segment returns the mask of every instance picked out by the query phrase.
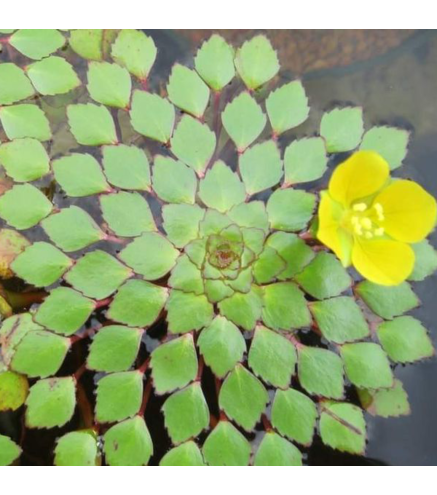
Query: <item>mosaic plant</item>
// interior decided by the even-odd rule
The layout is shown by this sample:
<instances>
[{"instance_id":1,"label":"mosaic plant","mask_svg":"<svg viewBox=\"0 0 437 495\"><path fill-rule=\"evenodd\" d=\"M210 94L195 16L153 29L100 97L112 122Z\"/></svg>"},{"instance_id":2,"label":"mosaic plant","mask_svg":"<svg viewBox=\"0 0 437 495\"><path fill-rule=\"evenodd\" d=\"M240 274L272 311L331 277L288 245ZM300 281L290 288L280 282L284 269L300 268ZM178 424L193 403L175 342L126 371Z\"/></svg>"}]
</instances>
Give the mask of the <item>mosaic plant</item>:
<instances>
[{"instance_id":1,"label":"mosaic plant","mask_svg":"<svg viewBox=\"0 0 437 495\"><path fill-rule=\"evenodd\" d=\"M364 131L361 107L335 107L323 114L318 131L306 138L296 137L294 130L308 119L310 108L302 82L282 80L276 53L264 35L253 37L236 50L216 34L203 43L188 66L176 63L164 82L152 73L157 51L153 38L135 30L3 30L0 72L0 163L3 169L0 184L0 266L3 283L0 306L4 319L0 331L0 409L24 417L20 436L0 435L0 465L27 462L25 434L31 430L56 431L51 462L65 465L301 465L317 435L327 447L352 454L366 453L366 415L398 416L410 413L407 394L392 370L397 363L412 363L435 354L426 329L408 312L420 304L409 281L421 281L437 268L437 254L425 238L436 224L436 202L418 184L389 177L406 157L409 132L378 124ZM170 447L163 454L146 410L157 403Z\"/></svg>"}]
</instances>

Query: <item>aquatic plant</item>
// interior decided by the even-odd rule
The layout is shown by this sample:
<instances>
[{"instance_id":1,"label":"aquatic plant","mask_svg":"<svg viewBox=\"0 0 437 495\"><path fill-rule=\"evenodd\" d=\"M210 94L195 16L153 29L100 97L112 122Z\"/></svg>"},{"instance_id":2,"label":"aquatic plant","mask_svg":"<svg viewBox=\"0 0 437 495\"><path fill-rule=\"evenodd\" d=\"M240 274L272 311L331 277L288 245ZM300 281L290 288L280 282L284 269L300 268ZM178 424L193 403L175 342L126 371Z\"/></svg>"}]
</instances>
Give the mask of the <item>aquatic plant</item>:
<instances>
[{"instance_id":1,"label":"aquatic plant","mask_svg":"<svg viewBox=\"0 0 437 495\"><path fill-rule=\"evenodd\" d=\"M418 361L435 354L425 328L413 317L403 315L419 303L408 281L421 281L437 268L437 254L424 238L435 223L435 203L418 185L402 180L386 186L389 172L400 167L407 151L408 131L379 125L364 132L361 107L337 107L323 114L319 135L289 141L294 129L309 118L308 99L301 81L280 82L278 56L264 35L248 40L236 51L222 38L214 35L197 50L193 68L175 63L165 89L149 75L158 52L152 38L137 30L19 30L2 36L7 58L0 66L0 161L6 175L1 181L0 216L8 225L0 231L0 267L5 286L0 301L5 318L0 330L0 410L25 414L21 439L0 435L0 464L11 464L26 454L26 430L53 429L57 438L53 453L55 465L147 465L151 460L162 465L297 465L317 434L326 446L354 454L364 454L366 442L365 413L386 417L409 414L408 399L401 382L394 377L392 364ZM385 239L388 234L409 251L408 264L400 256L376 270L358 262L352 251L365 233ZM386 221L389 209L380 197L396 187L421 190L420 197L402 198L425 203L407 232ZM318 208L319 193L313 189L341 153L352 152L361 149L336 169ZM172 445L164 454L152 424L160 414ZM19 279L27 286L18 305L6 283ZM350 260L369 281L347 271ZM345 397L349 387L356 389L359 401ZM152 403L162 404L161 412L149 413ZM379 168L366 183L366 169ZM402 220L411 219L410 211L402 211ZM386 185L375 201L370 197Z\"/></svg>"}]
</instances>

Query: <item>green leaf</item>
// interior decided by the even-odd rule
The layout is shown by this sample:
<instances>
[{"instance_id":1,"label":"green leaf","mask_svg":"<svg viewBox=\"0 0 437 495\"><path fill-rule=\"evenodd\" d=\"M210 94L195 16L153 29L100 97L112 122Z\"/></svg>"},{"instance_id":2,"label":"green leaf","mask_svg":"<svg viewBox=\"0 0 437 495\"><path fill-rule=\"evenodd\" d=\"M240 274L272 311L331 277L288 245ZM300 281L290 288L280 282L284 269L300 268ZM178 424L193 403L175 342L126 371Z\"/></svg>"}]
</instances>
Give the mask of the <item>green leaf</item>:
<instances>
[{"instance_id":1,"label":"green leaf","mask_svg":"<svg viewBox=\"0 0 437 495\"><path fill-rule=\"evenodd\" d=\"M419 305L419 300L408 283L404 282L396 286L381 286L368 281L363 281L356 286L356 292L364 301L375 314L385 319L391 319L413 309Z\"/></svg>"},{"instance_id":2,"label":"green leaf","mask_svg":"<svg viewBox=\"0 0 437 495\"><path fill-rule=\"evenodd\" d=\"M77 104L67 106L67 112L68 120L73 136L79 144L89 146L96 146L108 144L117 144L118 141L114 121L108 109L104 106L88 103L86 104Z\"/></svg>"},{"instance_id":3,"label":"green leaf","mask_svg":"<svg viewBox=\"0 0 437 495\"><path fill-rule=\"evenodd\" d=\"M204 43L198 51L194 61L196 70L202 78L214 91L219 92L227 85L231 82L235 74L234 61L234 50L221 36L214 34Z\"/></svg>"},{"instance_id":4,"label":"green leaf","mask_svg":"<svg viewBox=\"0 0 437 495\"><path fill-rule=\"evenodd\" d=\"M268 222L268 218L265 206L262 201L252 201L249 203L243 203L232 208L228 214L228 215L238 226L253 229L259 229L266 233L269 231ZM261 252L262 248L262 243L257 250L253 243L248 243L249 237L252 239L252 234L258 234L258 232L243 230L244 243L257 254ZM261 241L264 242L264 237Z\"/></svg>"},{"instance_id":5,"label":"green leaf","mask_svg":"<svg viewBox=\"0 0 437 495\"><path fill-rule=\"evenodd\" d=\"M105 252L100 250L87 253L77 261L64 278L73 288L81 292L85 295L97 299L104 299L116 291L123 282L132 275L132 271L112 256Z\"/></svg>"},{"instance_id":6,"label":"green leaf","mask_svg":"<svg viewBox=\"0 0 437 495\"><path fill-rule=\"evenodd\" d=\"M348 107L344 108L336 108L331 111L324 114L321 121L320 134L325 140L328 153L335 153L349 151L355 149L360 143L363 133L363 113L361 107Z\"/></svg>"},{"instance_id":7,"label":"green leaf","mask_svg":"<svg viewBox=\"0 0 437 495\"><path fill-rule=\"evenodd\" d=\"M28 240L22 235L16 231L11 229L2 228L0 231L0 277L6 279L12 277L13 273L10 267L11 264L18 255L24 251L30 244Z\"/></svg>"},{"instance_id":8,"label":"green leaf","mask_svg":"<svg viewBox=\"0 0 437 495\"><path fill-rule=\"evenodd\" d=\"M277 145L272 139L259 144L255 145L246 151L240 156L239 163L239 169L248 194L252 195L275 186L279 183L283 173L283 165Z\"/></svg>"},{"instance_id":9,"label":"green leaf","mask_svg":"<svg viewBox=\"0 0 437 495\"><path fill-rule=\"evenodd\" d=\"M285 330L287 331L308 326L311 324L311 316L304 295L294 283L290 282L282 282L268 285L263 288L263 300L264 306L262 310L262 317L263 321L267 326L277 330Z\"/></svg>"},{"instance_id":10,"label":"green leaf","mask_svg":"<svg viewBox=\"0 0 437 495\"><path fill-rule=\"evenodd\" d=\"M296 390L291 388L284 390L277 390L275 396L272 408L272 426L282 435L305 446L311 445L318 415L316 406L312 400L302 393Z\"/></svg>"},{"instance_id":11,"label":"green leaf","mask_svg":"<svg viewBox=\"0 0 437 495\"><path fill-rule=\"evenodd\" d=\"M24 374L31 378L40 377L44 378L56 374L61 366L70 347L70 340L43 330L35 330L26 334L16 347L15 351L11 364L11 368L18 373Z\"/></svg>"},{"instance_id":12,"label":"green leaf","mask_svg":"<svg viewBox=\"0 0 437 495\"><path fill-rule=\"evenodd\" d=\"M15 462L21 454L22 451L20 447L8 437L0 434L0 466L8 466Z\"/></svg>"},{"instance_id":13,"label":"green leaf","mask_svg":"<svg viewBox=\"0 0 437 495\"><path fill-rule=\"evenodd\" d=\"M27 57L35 60L39 60L47 56L56 51L64 45L65 39L59 31L55 29L20 29L13 34L9 39L10 44L21 53Z\"/></svg>"},{"instance_id":14,"label":"green leaf","mask_svg":"<svg viewBox=\"0 0 437 495\"><path fill-rule=\"evenodd\" d=\"M73 416L76 404L75 389L75 382L73 377L63 377L61 378L49 378L37 381L31 388L26 403L27 408L25 417L27 427L32 428L49 428L60 427L67 423Z\"/></svg>"},{"instance_id":15,"label":"green leaf","mask_svg":"<svg viewBox=\"0 0 437 495\"><path fill-rule=\"evenodd\" d=\"M229 216L212 209L207 209L203 219L200 224L200 237L206 238L212 234L220 234L222 230L232 225L232 221ZM206 245L206 239L205 242Z\"/></svg>"},{"instance_id":16,"label":"green leaf","mask_svg":"<svg viewBox=\"0 0 437 495\"><path fill-rule=\"evenodd\" d=\"M37 106L33 104L19 104L0 108L0 119L5 132L9 140L21 138L34 138L40 141L46 141L51 139L52 135L48 119L43 111Z\"/></svg>"},{"instance_id":17,"label":"green leaf","mask_svg":"<svg viewBox=\"0 0 437 495\"><path fill-rule=\"evenodd\" d=\"M204 179L199 182L199 196L203 203L208 207L213 208L223 213L228 211L233 207L244 202L246 198L246 192L244 186L236 173L222 161L217 161L207 173Z\"/></svg>"},{"instance_id":18,"label":"green leaf","mask_svg":"<svg viewBox=\"0 0 437 495\"><path fill-rule=\"evenodd\" d=\"M313 137L311 138L306 138L293 141L286 149L284 154L285 186L289 186L293 184L311 182L320 179L327 169L327 160L325 144L324 140L319 137Z\"/></svg>"},{"instance_id":19,"label":"green leaf","mask_svg":"<svg viewBox=\"0 0 437 495\"><path fill-rule=\"evenodd\" d=\"M147 280L156 280L161 278L169 272L173 268L180 253L161 233L149 232L142 235L134 240L126 247L119 254L120 259L133 269L137 273L143 276Z\"/></svg>"},{"instance_id":20,"label":"green leaf","mask_svg":"<svg viewBox=\"0 0 437 495\"><path fill-rule=\"evenodd\" d=\"M163 220L163 226L167 234L168 238L176 247L181 248L185 246L192 240L198 238L199 228L199 224L205 213L205 211L197 205L191 205L180 204L176 205L165 205L162 210Z\"/></svg>"},{"instance_id":21,"label":"green leaf","mask_svg":"<svg viewBox=\"0 0 437 495\"><path fill-rule=\"evenodd\" d=\"M340 349L341 356L344 362L345 371L347 376L352 383L358 387L375 389L392 387L393 383L393 376L387 356L379 345L371 342L361 342L359 343L347 344L343 345Z\"/></svg>"},{"instance_id":22,"label":"green leaf","mask_svg":"<svg viewBox=\"0 0 437 495\"><path fill-rule=\"evenodd\" d=\"M365 450L366 434L366 426L362 411L357 407L351 404L328 401L323 404L323 408L320 421L320 433L323 443L328 446L340 451L363 455Z\"/></svg>"},{"instance_id":23,"label":"green leaf","mask_svg":"<svg viewBox=\"0 0 437 495\"><path fill-rule=\"evenodd\" d=\"M286 269L277 275L278 280L285 280L289 279L301 271L315 256L314 251L301 239L295 234L280 232L276 232L269 236L266 242L266 245L276 250L277 252L286 263Z\"/></svg>"},{"instance_id":24,"label":"green leaf","mask_svg":"<svg viewBox=\"0 0 437 495\"><path fill-rule=\"evenodd\" d=\"M286 267L286 263L276 251L276 250L266 245L253 265L253 274L257 283L260 284L264 284L273 281Z\"/></svg>"},{"instance_id":25,"label":"green leaf","mask_svg":"<svg viewBox=\"0 0 437 495\"><path fill-rule=\"evenodd\" d=\"M93 370L107 373L125 371L129 369L132 365L137 356L143 331L140 329L127 327L116 325L109 325L100 329L95 336L90 347L87 362L87 368Z\"/></svg>"},{"instance_id":26,"label":"green leaf","mask_svg":"<svg viewBox=\"0 0 437 495\"><path fill-rule=\"evenodd\" d=\"M257 326L252 342L248 358L248 363L253 372L265 382L276 387L287 388L294 373L297 360L296 350L293 344L281 335L263 326Z\"/></svg>"},{"instance_id":27,"label":"green leaf","mask_svg":"<svg viewBox=\"0 0 437 495\"><path fill-rule=\"evenodd\" d=\"M184 111L198 118L202 117L208 104L209 100L210 92L208 87L194 70L188 68L177 63L173 67L167 87L168 97L172 103Z\"/></svg>"},{"instance_id":28,"label":"green leaf","mask_svg":"<svg viewBox=\"0 0 437 495\"><path fill-rule=\"evenodd\" d=\"M71 206L63 209L58 213L50 215L47 219L43 220L41 224L46 233L55 244L64 251L69 252L76 251L88 246L105 238L105 234L100 229L91 216L79 207Z\"/></svg>"},{"instance_id":29,"label":"green leaf","mask_svg":"<svg viewBox=\"0 0 437 495\"><path fill-rule=\"evenodd\" d=\"M209 466L248 466L251 452L251 445L241 433L228 421L220 421L207 438L202 448L205 460Z\"/></svg>"},{"instance_id":30,"label":"green leaf","mask_svg":"<svg viewBox=\"0 0 437 495\"><path fill-rule=\"evenodd\" d=\"M343 378L343 364L341 358L335 353L324 349L304 346L298 349L298 375L300 384L310 395L320 395L328 398L341 399L343 396L344 383Z\"/></svg>"},{"instance_id":31,"label":"green leaf","mask_svg":"<svg viewBox=\"0 0 437 495\"><path fill-rule=\"evenodd\" d=\"M2 358L1 363L3 364L9 365L15 352L16 347L27 334L32 331L43 330L42 327L34 322L30 313L24 313L12 316L6 319L0 328L0 343L2 346Z\"/></svg>"},{"instance_id":32,"label":"green leaf","mask_svg":"<svg viewBox=\"0 0 437 495\"><path fill-rule=\"evenodd\" d=\"M306 228L313 215L316 203L316 199L315 195L304 191L291 189L278 189L270 196L267 205L267 212L269 217L269 221L272 229L295 232L300 231Z\"/></svg>"},{"instance_id":33,"label":"green leaf","mask_svg":"<svg viewBox=\"0 0 437 495\"><path fill-rule=\"evenodd\" d=\"M198 436L202 431L208 427L210 416L208 407L199 382L195 382L184 389L174 393L166 400L162 408L165 424L170 437L174 444L178 444L184 442L189 439Z\"/></svg>"},{"instance_id":34,"label":"green leaf","mask_svg":"<svg viewBox=\"0 0 437 495\"><path fill-rule=\"evenodd\" d=\"M300 81L294 81L283 85L270 93L266 101L266 108L272 128L275 134L278 135L303 123L308 118L309 112L308 99L305 93L304 87Z\"/></svg>"},{"instance_id":35,"label":"green leaf","mask_svg":"<svg viewBox=\"0 0 437 495\"><path fill-rule=\"evenodd\" d=\"M247 431L252 431L255 427L265 409L269 399L267 391L260 381L242 365L238 364L235 368L227 377L222 385L219 396L219 406L226 414L230 418Z\"/></svg>"},{"instance_id":36,"label":"green leaf","mask_svg":"<svg viewBox=\"0 0 437 495\"><path fill-rule=\"evenodd\" d=\"M159 345L152 353L150 365L152 369L152 375L154 387L157 394L165 394L184 387L196 378L198 367L197 357L192 335L188 334Z\"/></svg>"},{"instance_id":37,"label":"green leaf","mask_svg":"<svg viewBox=\"0 0 437 495\"><path fill-rule=\"evenodd\" d=\"M145 232L156 231L156 226L148 203L146 199L136 192L127 192L121 191L117 193L103 195L99 198L103 217L108 224L109 227L116 235L124 237L133 237L138 236Z\"/></svg>"},{"instance_id":38,"label":"green leaf","mask_svg":"<svg viewBox=\"0 0 437 495\"><path fill-rule=\"evenodd\" d=\"M365 389L357 389L358 394L362 407L369 413L374 416L380 416L385 418L390 417L397 417L411 414L410 407L407 394L404 389L402 383L395 378L393 387L389 389L382 389L374 391Z\"/></svg>"},{"instance_id":39,"label":"green leaf","mask_svg":"<svg viewBox=\"0 0 437 495\"><path fill-rule=\"evenodd\" d=\"M145 136L163 143L168 143L173 132L175 120L175 110L173 105L166 99L154 94L139 90L135 90L133 94L132 103L130 112L131 122L134 129L139 133Z\"/></svg>"},{"instance_id":40,"label":"green leaf","mask_svg":"<svg viewBox=\"0 0 437 495\"><path fill-rule=\"evenodd\" d=\"M33 181L42 177L50 171L48 155L43 145L37 140L30 138L18 139L0 145L0 163L5 169L7 175L17 182L27 182Z\"/></svg>"},{"instance_id":41,"label":"green leaf","mask_svg":"<svg viewBox=\"0 0 437 495\"><path fill-rule=\"evenodd\" d=\"M369 327L360 308L352 297L338 297L326 300L314 302L310 306L311 311L323 336L328 340L340 344L363 339L369 335Z\"/></svg>"},{"instance_id":42,"label":"green leaf","mask_svg":"<svg viewBox=\"0 0 437 495\"><path fill-rule=\"evenodd\" d=\"M181 203L194 204L197 187L197 180L193 169L187 166L180 161L173 160L172 158L159 155L154 158L153 177L153 188L156 194L163 200L169 203Z\"/></svg>"},{"instance_id":43,"label":"green leaf","mask_svg":"<svg viewBox=\"0 0 437 495\"><path fill-rule=\"evenodd\" d=\"M203 124L189 115L183 116L175 130L171 142L171 147L172 151L176 157L194 169L199 177L203 177L206 169L214 153L216 145L216 136L205 123Z\"/></svg>"},{"instance_id":44,"label":"green leaf","mask_svg":"<svg viewBox=\"0 0 437 495\"><path fill-rule=\"evenodd\" d=\"M129 72L136 76L141 80L145 80L147 78L156 58L157 50L152 38L146 35L143 31L128 29L124 29L120 31L115 42L112 46L111 54L114 60L119 64L127 68Z\"/></svg>"},{"instance_id":45,"label":"green leaf","mask_svg":"<svg viewBox=\"0 0 437 495\"><path fill-rule=\"evenodd\" d=\"M175 447L165 454L161 460L159 466L205 466L202 456L202 454L198 446L192 441L188 441L176 447Z\"/></svg>"},{"instance_id":46,"label":"green leaf","mask_svg":"<svg viewBox=\"0 0 437 495\"><path fill-rule=\"evenodd\" d=\"M154 323L160 314L164 306L168 296L167 289L163 288L142 280L130 280L121 287L115 296L111 304L107 315L108 319L131 326L147 327Z\"/></svg>"},{"instance_id":47,"label":"green leaf","mask_svg":"<svg viewBox=\"0 0 437 495\"><path fill-rule=\"evenodd\" d=\"M384 350L390 359L395 362L406 363L417 361L425 358L432 357L435 353L433 345L427 331L418 320L410 316L397 317L392 321L385 322L379 325L377 329L378 338Z\"/></svg>"},{"instance_id":48,"label":"green leaf","mask_svg":"<svg viewBox=\"0 0 437 495\"><path fill-rule=\"evenodd\" d=\"M246 348L246 342L240 330L231 322L221 316L216 316L211 324L201 332L197 343L200 351L206 363L217 377L222 378L230 371L234 368L237 363L242 361Z\"/></svg>"},{"instance_id":49,"label":"green leaf","mask_svg":"<svg viewBox=\"0 0 437 495\"><path fill-rule=\"evenodd\" d=\"M38 62L33 63L27 67L27 73L33 85L38 92L43 95L55 95L64 94L69 92L81 85L81 82L71 64L67 62L64 58L56 56L51 56Z\"/></svg>"},{"instance_id":50,"label":"green leaf","mask_svg":"<svg viewBox=\"0 0 437 495\"><path fill-rule=\"evenodd\" d=\"M198 330L208 325L211 321L214 313L212 304L207 299L205 295L196 295L192 293L188 293L178 290L172 289L166 305L167 314L168 328L171 333L185 333L194 330Z\"/></svg>"},{"instance_id":51,"label":"green leaf","mask_svg":"<svg viewBox=\"0 0 437 495\"><path fill-rule=\"evenodd\" d=\"M0 412L8 411L9 410L14 411L20 408L24 403L28 394L28 389L29 387L27 378L24 376L11 371L2 371L0 374Z\"/></svg>"},{"instance_id":52,"label":"green leaf","mask_svg":"<svg viewBox=\"0 0 437 495\"><path fill-rule=\"evenodd\" d=\"M47 216L52 211L53 205L41 191L35 187L29 184L16 185L4 193L0 198L0 217L10 225L19 230L24 230L34 226Z\"/></svg>"},{"instance_id":53,"label":"green leaf","mask_svg":"<svg viewBox=\"0 0 437 495\"><path fill-rule=\"evenodd\" d=\"M143 418L136 416L113 426L106 432L103 438L105 458L110 466L142 466L147 465L153 452L153 444L147 427Z\"/></svg>"},{"instance_id":54,"label":"green leaf","mask_svg":"<svg viewBox=\"0 0 437 495\"><path fill-rule=\"evenodd\" d=\"M34 94L34 90L29 80L23 70L13 63L2 63L0 66L0 105L8 105L25 99L30 97Z\"/></svg>"},{"instance_id":55,"label":"green leaf","mask_svg":"<svg viewBox=\"0 0 437 495\"><path fill-rule=\"evenodd\" d=\"M365 133L361 144L360 149L374 151L380 154L388 163L391 170L393 170L401 166L406 155L410 133L405 130L387 126L377 126L371 128Z\"/></svg>"},{"instance_id":56,"label":"green leaf","mask_svg":"<svg viewBox=\"0 0 437 495\"><path fill-rule=\"evenodd\" d=\"M90 62L88 68L87 76L88 82L87 88L92 99L99 103L112 107L123 108L128 108L130 101L130 97L132 84L129 72L125 69L116 64L111 64L107 62Z\"/></svg>"},{"instance_id":57,"label":"green leaf","mask_svg":"<svg viewBox=\"0 0 437 495\"><path fill-rule=\"evenodd\" d=\"M187 255L183 255L179 257L168 281L168 285L173 288L181 290L185 292L192 292L199 295L204 293L204 284L201 271L199 269L190 259Z\"/></svg>"},{"instance_id":58,"label":"green leaf","mask_svg":"<svg viewBox=\"0 0 437 495\"><path fill-rule=\"evenodd\" d=\"M423 281L427 277L434 273L437 268L437 252L429 242L427 239L422 242L410 245L414 249L415 257L415 263L413 271L407 279L414 281ZM1 147L0 152L1 154Z\"/></svg>"},{"instance_id":59,"label":"green leaf","mask_svg":"<svg viewBox=\"0 0 437 495\"><path fill-rule=\"evenodd\" d=\"M134 371L128 371L110 374L102 378L98 381L96 395L96 410L95 408L96 420L100 423L109 423L126 419L137 414L141 406L143 390L143 374L136 370Z\"/></svg>"},{"instance_id":60,"label":"green leaf","mask_svg":"<svg viewBox=\"0 0 437 495\"><path fill-rule=\"evenodd\" d=\"M109 182L115 186L123 189L134 190L149 191L151 183L150 176L150 168L148 159L143 150L134 146L129 146L121 144L114 146L103 146L102 150L104 170Z\"/></svg>"},{"instance_id":61,"label":"green leaf","mask_svg":"<svg viewBox=\"0 0 437 495\"><path fill-rule=\"evenodd\" d=\"M103 55L102 52L102 47L104 30L100 29L76 29L71 31L69 41L70 47L80 56L86 59L93 60L101 60Z\"/></svg>"},{"instance_id":62,"label":"green leaf","mask_svg":"<svg viewBox=\"0 0 437 495\"><path fill-rule=\"evenodd\" d=\"M276 53L272 47L270 42L264 35L258 35L244 43L237 51L235 61L235 65L238 73L248 88L252 90L257 88L273 78L278 72L280 67Z\"/></svg>"},{"instance_id":63,"label":"green leaf","mask_svg":"<svg viewBox=\"0 0 437 495\"><path fill-rule=\"evenodd\" d=\"M97 447L97 441L94 432L91 430L83 430L81 431L74 431L66 434L58 440L55 450L55 457L54 462L56 466L96 466L96 461L98 456Z\"/></svg>"},{"instance_id":64,"label":"green leaf","mask_svg":"<svg viewBox=\"0 0 437 495\"><path fill-rule=\"evenodd\" d=\"M299 450L292 444L274 432L266 432L255 455L254 462L254 466L302 466L302 456Z\"/></svg>"},{"instance_id":65,"label":"green leaf","mask_svg":"<svg viewBox=\"0 0 437 495\"><path fill-rule=\"evenodd\" d=\"M337 296L343 292L351 286L352 280L337 258L333 254L323 252L316 255L313 261L300 273L294 278L306 292L317 299L322 299Z\"/></svg>"},{"instance_id":66,"label":"green leaf","mask_svg":"<svg viewBox=\"0 0 437 495\"><path fill-rule=\"evenodd\" d=\"M243 92L227 104L222 114L222 122L225 129L228 134L237 147L239 153L241 153L257 139L262 132L266 124L266 117L261 108L252 96L247 92Z\"/></svg>"},{"instance_id":67,"label":"green leaf","mask_svg":"<svg viewBox=\"0 0 437 495\"><path fill-rule=\"evenodd\" d=\"M83 296L75 290L65 287L59 287L52 290L50 294L39 307L35 315L36 322L57 333L68 336L76 332L88 319L95 308L95 302Z\"/></svg>"},{"instance_id":68,"label":"green leaf","mask_svg":"<svg viewBox=\"0 0 437 495\"><path fill-rule=\"evenodd\" d=\"M219 302L218 305L219 310L222 315L237 325L247 330L252 330L255 328L256 322L260 319L263 305L262 296L258 287L253 286L249 293L236 293L232 296Z\"/></svg>"},{"instance_id":69,"label":"green leaf","mask_svg":"<svg viewBox=\"0 0 437 495\"><path fill-rule=\"evenodd\" d=\"M91 154L85 154L75 153L69 156L64 156L54 161L52 165L55 178L67 195L73 197L83 197L105 192L110 192L111 188L108 184L100 166L96 159Z\"/></svg>"}]
</instances>

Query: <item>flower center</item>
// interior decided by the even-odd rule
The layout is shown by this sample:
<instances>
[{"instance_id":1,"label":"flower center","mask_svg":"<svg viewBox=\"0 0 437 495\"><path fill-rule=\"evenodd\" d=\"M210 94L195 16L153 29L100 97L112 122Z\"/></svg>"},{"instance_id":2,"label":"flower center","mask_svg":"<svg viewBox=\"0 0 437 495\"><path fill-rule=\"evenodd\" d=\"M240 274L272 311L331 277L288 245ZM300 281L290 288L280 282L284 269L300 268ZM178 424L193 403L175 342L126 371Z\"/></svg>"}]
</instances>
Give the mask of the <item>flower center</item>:
<instances>
[{"instance_id":1,"label":"flower center","mask_svg":"<svg viewBox=\"0 0 437 495\"><path fill-rule=\"evenodd\" d=\"M357 203L352 206L352 209L349 214L350 229L353 233L353 234L366 239L370 239L383 236L385 232L384 228L379 226L376 221L380 222L385 219L382 205L378 202L369 208L366 203Z\"/></svg>"}]
</instances>

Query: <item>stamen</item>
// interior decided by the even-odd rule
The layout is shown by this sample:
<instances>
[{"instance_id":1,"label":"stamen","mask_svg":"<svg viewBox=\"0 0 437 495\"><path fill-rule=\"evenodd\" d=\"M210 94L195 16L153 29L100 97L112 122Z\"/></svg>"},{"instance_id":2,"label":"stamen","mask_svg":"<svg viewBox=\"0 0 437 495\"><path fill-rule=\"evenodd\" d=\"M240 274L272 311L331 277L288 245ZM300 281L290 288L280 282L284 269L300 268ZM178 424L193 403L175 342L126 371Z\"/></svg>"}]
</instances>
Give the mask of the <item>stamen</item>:
<instances>
[{"instance_id":1,"label":"stamen","mask_svg":"<svg viewBox=\"0 0 437 495\"><path fill-rule=\"evenodd\" d=\"M369 231L368 231L364 233L365 237L365 238L369 239L373 238L373 234Z\"/></svg>"},{"instance_id":2,"label":"stamen","mask_svg":"<svg viewBox=\"0 0 437 495\"><path fill-rule=\"evenodd\" d=\"M354 216L351 218L351 222L353 226L355 226L359 225L360 221L359 223L359 217L355 216Z\"/></svg>"},{"instance_id":3,"label":"stamen","mask_svg":"<svg viewBox=\"0 0 437 495\"><path fill-rule=\"evenodd\" d=\"M374 206L375 210L376 210L377 216L379 221L383 221L385 218L384 214L383 213L383 207L380 203L376 203Z\"/></svg>"},{"instance_id":4,"label":"stamen","mask_svg":"<svg viewBox=\"0 0 437 495\"><path fill-rule=\"evenodd\" d=\"M356 224L354 227L354 230L357 235L361 236L363 233L362 226L360 224Z\"/></svg>"},{"instance_id":5,"label":"stamen","mask_svg":"<svg viewBox=\"0 0 437 495\"><path fill-rule=\"evenodd\" d=\"M382 227L378 228L374 230L374 233L376 236L380 236L384 235L385 231L386 230Z\"/></svg>"},{"instance_id":6,"label":"stamen","mask_svg":"<svg viewBox=\"0 0 437 495\"><path fill-rule=\"evenodd\" d=\"M367 205L364 203L360 203L353 205L353 210L359 212L363 212L367 209Z\"/></svg>"},{"instance_id":7,"label":"stamen","mask_svg":"<svg viewBox=\"0 0 437 495\"><path fill-rule=\"evenodd\" d=\"M372 223L370 219L366 217L365 217L361 219L361 225L365 228L363 229L370 230L372 227Z\"/></svg>"}]
</instances>

